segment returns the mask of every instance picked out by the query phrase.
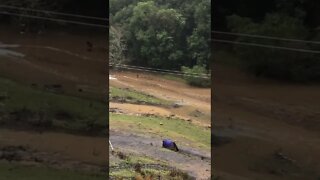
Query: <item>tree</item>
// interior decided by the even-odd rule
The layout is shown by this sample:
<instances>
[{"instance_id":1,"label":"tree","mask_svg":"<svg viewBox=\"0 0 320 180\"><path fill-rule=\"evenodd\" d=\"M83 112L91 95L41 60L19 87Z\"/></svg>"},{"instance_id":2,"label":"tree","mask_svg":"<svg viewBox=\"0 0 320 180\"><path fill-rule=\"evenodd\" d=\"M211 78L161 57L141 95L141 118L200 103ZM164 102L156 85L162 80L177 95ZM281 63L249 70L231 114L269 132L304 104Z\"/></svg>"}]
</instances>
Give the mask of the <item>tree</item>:
<instances>
[{"instance_id":1,"label":"tree","mask_svg":"<svg viewBox=\"0 0 320 180\"><path fill-rule=\"evenodd\" d=\"M195 86L202 87L210 87L211 81L211 79L209 78L205 78L207 74L207 71L205 67L204 66L196 65L191 68L190 68L183 66L182 65L182 69L181 67L183 73L185 73L185 77L184 77L188 84Z\"/></svg>"},{"instance_id":2,"label":"tree","mask_svg":"<svg viewBox=\"0 0 320 180\"><path fill-rule=\"evenodd\" d=\"M210 41L211 27L210 5L210 1L208 0L203 0L196 6L194 14L194 18L196 26L193 30L193 32L191 36L187 39L188 43L188 47L191 53L191 58L195 60L194 64L208 67L209 65L210 53Z\"/></svg>"},{"instance_id":3,"label":"tree","mask_svg":"<svg viewBox=\"0 0 320 180\"><path fill-rule=\"evenodd\" d=\"M113 26L110 26L109 35L109 61L111 64L118 65L122 64L125 60L125 53L126 48L121 30L120 29Z\"/></svg>"},{"instance_id":4,"label":"tree","mask_svg":"<svg viewBox=\"0 0 320 180\"><path fill-rule=\"evenodd\" d=\"M139 2L133 9L133 13L129 23L126 29L129 31L127 39L128 41L129 51L132 55L133 61L138 64L142 64L154 67L162 68L179 67L181 64L182 51L179 46L179 39L180 33L185 23L184 17L174 9L169 9L157 7L153 1L149 1L145 2Z\"/></svg>"},{"instance_id":5,"label":"tree","mask_svg":"<svg viewBox=\"0 0 320 180\"><path fill-rule=\"evenodd\" d=\"M130 0L126 1L120 0L110 0L110 6L111 12L110 21L123 29L123 34L127 44L128 50L127 54L129 62L133 64L168 69L180 70L182 66L192 67L196 65L202 66L208 68L210 56L210 38L211 12L209 0L200 0L196 1L192 0Z\"/></svg>"},{"instance_id":6,"label":"tree","mask_svg":"<svg viewBox=\"0 0 320 180\"><path fill-rule=\"evenodd\" d=\"M319 69L320 64L314 59L312 54L297 52L291 52L274 49L269 49L258 47L243 47L237 46L235 49L236 53L238 54L245 69L253 73L257 76L262 76L279 79L298 81L306 81L310 79L314 79L317 74L308 72L311 70L313 71ZM243 18L236 15L230 16L227 18L229 27L233 32L245 32L249 34L254 34L286 38L299 39L306 39L309 35L309 30L303 25L303 20L297 17L292 17L283 13L272 13L266 15L265 19L260 23L255 23L249 18ZM308 45L302 43L296 44L281 41L271 40L264 40L245 37L241 37L236 40L241 41L279 46L306 49L311 49Z\"/></svg>"}]
</instances>

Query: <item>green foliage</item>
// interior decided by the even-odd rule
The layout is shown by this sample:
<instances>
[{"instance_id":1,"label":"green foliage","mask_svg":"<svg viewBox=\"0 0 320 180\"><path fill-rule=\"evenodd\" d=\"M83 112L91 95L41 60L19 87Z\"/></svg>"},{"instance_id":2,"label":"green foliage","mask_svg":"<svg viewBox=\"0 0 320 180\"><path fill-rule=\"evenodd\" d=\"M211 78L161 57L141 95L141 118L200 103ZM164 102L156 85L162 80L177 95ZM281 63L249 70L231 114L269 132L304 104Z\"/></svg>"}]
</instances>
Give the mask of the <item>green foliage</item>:
<instances>
[{"instance_id":1,"label":"green foliage","mask_svg":"<svg viewBox=\"0 0 320 180\"><path fill-rule=\"evenodd\" d=\"M114 87L110 87L109 90L109 97L110 101L125 101L129 103L138 104L146 104L157 105L168 106L173 104L174 103L163 99L161 99L157 98L150 95L144 94L144 93L128 89L122 89Z\"/></svg>"},{"instance_id":2,"label":"green foliage","mask_svg":"<svg viewBox=\"0 0 320 180\"><path fill-rule=\"evenodd\" d=\"M179 50L178 37L185 22L185 20L180 13L173 9L166 9L155 6L154 2L150 1L146 2L140 2L135 6L133 10L133 14L130 20L129 24L127 28L130 30L128 39L129 43L129 52L134 55L135 60L139 64L145 64L151 66L163 68L168 68L172 66L172 62L176 62L181 60L182 54L181 50Z\"/></svg>"},{"instance_id":3,"label":"green foliage","mask_svg":"<svg viewBox=\"0 0 320 180\"><path fill-rule=\"evenodd\" d=\"M185 78L187 82L191 85L201 87L210 87L211 81L211 79L209 78L203 78L207 73L207 71L205 67L203 66L196 65L192 67L194 68L190 68L183 66L182 69L183 73L187 74L186 75Z\"/></svg>"},{"instance_id":4,"label":"green foliage","mask_svg":"<svg viewBox=\"0 0 320 180\"><path fill-rule=\"evenodd\" d=\"M297 81L320 80L319 71L320 63L317 57L312 54L271 49L256 47L246 47L236 46L235 51L238 55L244 68L248 71L253 73L257 76L262 76L279 79ZM254 34L279 37L283 38L304 39L308 37L309 33L307 29L304 25L302 19L281 13L274 13L270 14L267 14L264 20L260 23L255 23L249 18L245 18L235 15L229 16L227 19L229 28L234 32L245 32L249 34ZM287 42L283 42L274 40L265 40L243 37L236 39L239 41L249 42L253 43L274 45L277 46L298 48L305 49L312 49L311 47L302 43L298 44L291 44Z\"/></svg>"},{"instance_id":5,"label":"green foliage","mask_svg":"<svg viewBox=\"0 0 320 180\"><path fill-rule=\"evenodd\" d=\"M197 2L192 0L142 0L120 1L112 0L110 3L111 14L110 21L120 27L124 30L124 36L127 43L128 51L128 55L131 64L135 64L153 67L169 69L180 69L182 65L191 67L194 65L208 66L209 62L210 53L210 25L211 23L210 0L201 0Z\"/></svg>"},{"instance_id":6,"label":"green foliage","mask_svg":"<svg viewBox=\"0 0 320 180\"><path fill-rule=\"evenodd\" d=\"M103 134L106 126L105 116L107 115L104 103L70 96L52 93L37 89L32 88L18 84L9 80L0 78L0 94L6 94L6 99L1 102L4 105L1 113L0 124L10 126L27 128L31 127L32 128L56 129L68 131L74 133L84 133L84 129L88 133L94 133L98 135Z\"/></svg>"},{"instance_id":7,"label":"green foliage","mask_svg":"<svg viewBox=\"0 0 320 180\"><path fill-rule=\"evenodd\" d=\"M210 52L210 36L211 30L210 32L211 20L210 13L211 11L210 6L210 2L211 1L207 0L205 1L201 1L195 9L194 16L196 26L193 30L192 35L187 39L191 57L197 61L196 64L199 65L204 65L209 66Z\"/></svg>"},{"instance_id":8,"label":"green foliage","mask_svg":"<svg viewBox=\"0 0 320 180\"><path fill-rule=\"evenodd\" d=\"M180 142L193 142L189 145L196 147L210 148L211 144L210 137L210 130L206 128L202 127L196 126L184 120L173 118L169 118L154 116L139 116L121 115L113 113L110 113L109 116L110 125L115 129L121 127L121 129L127 128L131 131L134 130L140 132L146 133L147 128L148 132L155 133L160 136L165 136L172 139L181 140ZM158 124L161 122L163 125Z\"/></svg>"},{"instance_id":9,"label":"green foliage","mask_svg":"<svg viewBox=\"0 0 320 180\"><path fill-rule=\"evenodd\" d=\"M306 16L306 12L302 9L303 6L307 0L276 0L276 5L277 9L283 13L284 13L288 15L300 18L304 18Z\"/></svg>"},{"instance_id":10,"label":"green foliage","mask_svg":"<svg viewBox=\"0 0 320 180\"><path fill-rule=\"evenodd\" d=\"M113 26L110 26L109 33L109 62L116 65L121 64L125 61L125 54L124 54L126 49L125 42L124 42L122 33L120 29Z\"/></svg>"}]
</instances>

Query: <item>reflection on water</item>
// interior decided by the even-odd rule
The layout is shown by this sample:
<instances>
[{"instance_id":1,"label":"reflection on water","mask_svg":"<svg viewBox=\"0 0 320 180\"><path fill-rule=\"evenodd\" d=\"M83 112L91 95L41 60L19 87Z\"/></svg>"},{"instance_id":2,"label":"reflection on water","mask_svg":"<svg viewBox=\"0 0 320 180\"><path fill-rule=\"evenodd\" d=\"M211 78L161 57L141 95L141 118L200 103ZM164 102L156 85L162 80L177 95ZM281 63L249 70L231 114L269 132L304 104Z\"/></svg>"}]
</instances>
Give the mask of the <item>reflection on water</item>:
<instances>
[{"instance_id":1,"label":"reflection on water","mask_svg":"<svg viewBox=\"0 0 320 180\"><path fill-rule=\"evenodd\" d=\"M14 51L6 49L7 48L15 48L20 46L21 45L9 44L3 44L1 41L0 43L0 56L5 56L9 57L7 56L11 57L9 56L13 57L11 56L23 58L26 56L24 54Z\"/></svg>"}]
</instances>

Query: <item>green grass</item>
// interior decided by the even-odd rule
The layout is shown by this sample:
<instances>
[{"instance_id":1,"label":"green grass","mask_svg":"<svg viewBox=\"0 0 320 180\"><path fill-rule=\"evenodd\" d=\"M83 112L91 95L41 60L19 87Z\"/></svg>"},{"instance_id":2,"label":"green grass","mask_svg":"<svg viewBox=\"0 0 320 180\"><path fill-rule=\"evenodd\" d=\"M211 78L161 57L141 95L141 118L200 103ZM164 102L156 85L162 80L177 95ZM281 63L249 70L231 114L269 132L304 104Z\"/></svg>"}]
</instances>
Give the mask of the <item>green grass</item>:
<instances>
[{"instance_id":1,"label":"green grass","mask_svg":"<svg viewBox=\"0 0 320 180\"><path fill-rule=\"evenodd\" d=\"M170 171L162 170L149 169L151 168L147 169L143 169L142 172L147 175L152 175L164 177L164 176L168 176L170 173Z\"/></svg>"},{"instance_id":2,"label":"green grass","mask_svg":"<svg viewBox=\"0 0 320 180\"><path fill-rule=\"evenodd\" d=\"M136 173L134 171L130 170L129 170L123 169L125 170L122 170L114 172L110 172L109 175L116 178L130 178L135 177Z\"/></svg>"},{"instance_id":3,"label":"green grass","mask_svg":"<svg viewBox=\"0 0 320 180\"><path fill-rule=\"evenodd\" d=\"M22 85L7 79L0 78L0 99L0 104L2 104L2 108L0 113L9 114L15 112L19 114L24 119L32 118L34 119L41 114L51 121L54 127L72 130L81 130L91 125L99 127L105 127L106 122L107 110L106 106L101 102L95 101L91 101L87 99L82 99L78 97L68 96L60 94L56 94L37 89ZM59 118L57 114L63 114L66 118ZM15 123L9 118L6 120L11 123Z\"/></svg>"},{"instance_id":4,"label":"green grass","mask_svg":"<svg viewBox=\"0 0 320 180\"><path fill-rule=\"evenodd\" d=\"M176 172L172 172L169 168L168 170L156 169L146 167L142 167L140 172L135 172L134 169L122 169L111 172L110 171L110 176L121 179L122 178L132 178L139 177L141 178L149 176L150 177L161 177L161 179L186 179L182 177L186 177L187 175L179 171L175 170L172 170L175 171ZM133 168L138 164L142 164L140 165L147 164L157 164L161 166L168 166L168 164L164 162L157 160L155 160L145 156L141 156L130 153L131 154L125 154L125 159L123 159L119 162L118 163L113 165L114 166L119 166L126 165L124 166L131 165L129 166Z\"/></svg>"},{"instance_id":5,"label":"green grass","mask_svg":"<svg viewBox=\"0 0 320 180\"><path fill-rule=\"evenodd\" d=\"M147 168L149 169L143 169L142 168L141 173L136 172L132 170L125 170L127 169L117 171L115 172L110 172L110 176L121 179L124 178L134 178L141 177L139 178L148 177L154 177L158 178L159 177L162 179L171 179L182 180L189 179L186 174L179 171L179 172L172 173L173 172L169 170L159 170L153 169ZM173 174L172 176L171 173Z\"/></svg>"},{"instance_id":6,"label":"green grass","mask_svg":"<svg viewBox=\"0 0 320 180\"><path fill-rule=\"evenodd\" d=\"M181 120L177 119L169 119L161 117L152 117L136 116L122 115L111 113L109 115L110 127L114 128L125 129L139 132L143 132L145 134L149 133L153 133L160 136L161 135L170 138L179 140L185 140L192 141L192 144L201 147L207 148L209 149L211 145L210 140L210 130L202 127L197 126L186 121ZM160 121L162 124L164 125L160 125Z\"/></svg>"},{"instance_id":7,"label":"green grass","mask_svg":"<svg viewBox=\"0 0 320 180\"><path fill-rule=\"evenodd\" d=\"M153 159L144 155L139 155L132 153L126 153L116 150L115 152L119 155L115 155L116 158L118 158L117 162L109 162L109 166L116 166L122 164L130 165L141 164L155 164L164 165L168 165L167 163L159 160ZM119 156L120 153L123 157L121 159ZM113 159L112 157L111 159Z\"/></svg>"},{"instance_id":8,"label":"green grass","mask_svg":"<svg viewBox=\"0 0 320 180\"><path fill-rule=\"evenodd\" d=\"M42 167L26 166L10 163L0 163L0 180L54 180L104 180L106 179L106 175L97 175L80 172L71 171L63 170L49 169L51 168Z\"/></svg>"},{"instance_id":9,"label":"green grass","mask_svg":"<svg viewBox=\"0 0 320 180\"><path fill-rule=\"evenodd\" d=\"M154 160L145 156L136 156L130 155L127 159L127 163L132 164L138 163L147 164L157 163L160 164L164 164L164 163Z\"/></svg>"},{"instance_id":10,"label":"green grass","mask_svg":"<svg viewBox=\"0 0 320 180\"><path fill-rule=\"evenodd\" d=\"M179 76L168 75L164 75L161 77L168 80L179 81L177 82L187 83L185 79L181 76L177 77Z\"/></svg>"},{"instance_id":11,"label":"green grass","mask_svg":"<svg viewBox=\"0 0 320 180\"><path fill-rule=\"evenodd\" d=\"M155 105L162 105L167 106L172 104L172 102L154 97L150 95L144 94L144 93L133 90L128 89L124 89L113 87L109 87L110 94L109 96L110 100L117 99L115 98L120 98L125 99L126 102L133 103L146 102L144 103Z\"/></svg>"}]
</instances>

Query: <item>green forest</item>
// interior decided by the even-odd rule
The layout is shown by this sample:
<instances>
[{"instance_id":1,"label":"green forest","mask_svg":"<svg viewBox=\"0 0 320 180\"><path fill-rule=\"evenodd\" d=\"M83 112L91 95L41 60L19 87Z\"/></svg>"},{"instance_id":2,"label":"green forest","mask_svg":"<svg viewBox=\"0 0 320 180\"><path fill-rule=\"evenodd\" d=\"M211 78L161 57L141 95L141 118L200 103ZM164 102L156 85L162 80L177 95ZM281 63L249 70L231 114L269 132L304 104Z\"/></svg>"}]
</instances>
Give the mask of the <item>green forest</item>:
<instances>
[{"instance_id":1,"label":"green forest","mask_svg":"<svg viewBox=\"0 0 320 180\"><path fill-rule=\"evenodd\" d=\"M211 13L211 0L116 0L110 0L109 4L110 10L109 18L110 34L110 63L121 64L121 63L156 68L171 70L181 70L186 73L201 74L207 74L210 66L209 59L210 59ZM194 79L189 79L191 83Z\"/></svg>"},{"instance_id":2,"label":"green forest","mask_svg":"<svg viewBox=\"0 0 320 180\"><path fill-rule=\"evenodd\" d=\"M268 39L239 36L233 36L212 33L215 39L224 39L232 41L261 44L319 52L320 48L320 13L318 13L320 6L320 1L314 0L273 0L267 1L245 0L240 1L236 0L226 0L224 1L215 1L214 5L213 17L214 21L213 26L215 31L250 34L292 39L305 40L298 42L291 41L291 42L272 39ZM232 64L237 64L246 71L260 77L265 77L280 80L295 82L320 82L320 54L318 53L292 51L257 47L252 47L237 45L228 45L221 43L214 43L213 52L222 51L226 51L235 55L240 61ZM305 42L306 41L313 41L313 43Z\"/></svg>"}]
</instances>

